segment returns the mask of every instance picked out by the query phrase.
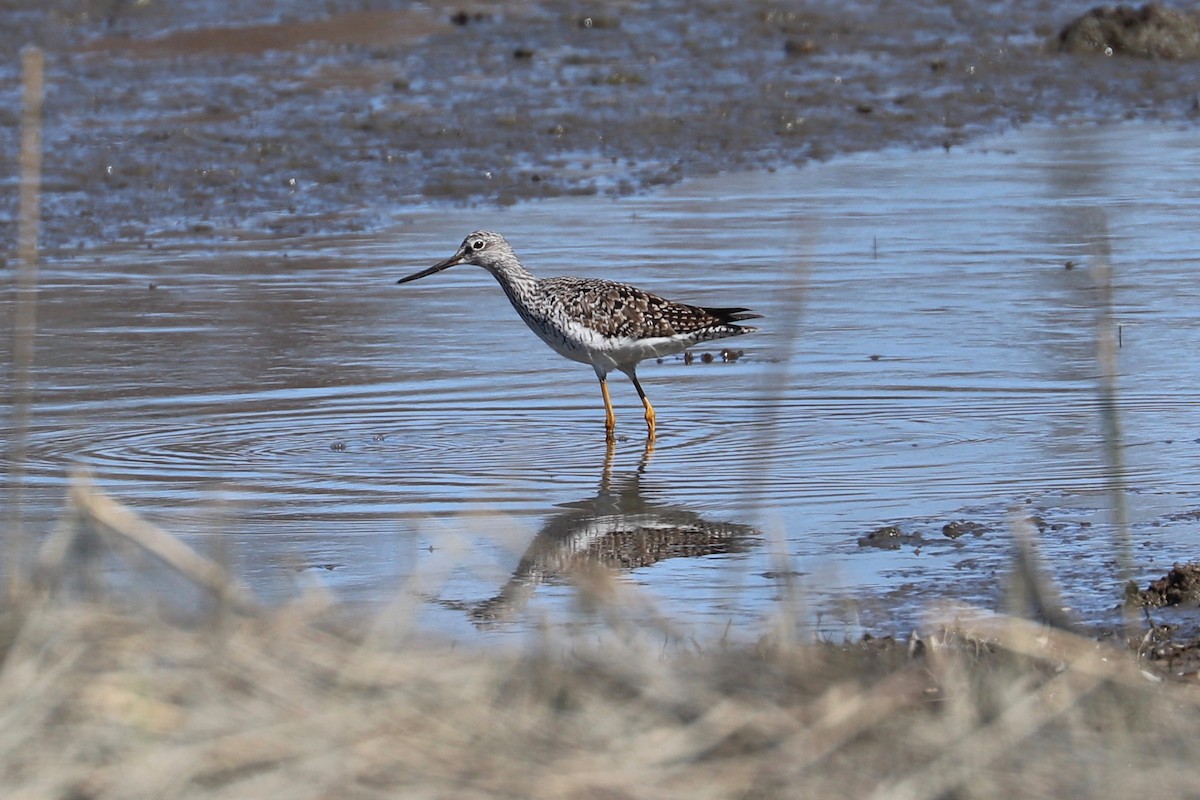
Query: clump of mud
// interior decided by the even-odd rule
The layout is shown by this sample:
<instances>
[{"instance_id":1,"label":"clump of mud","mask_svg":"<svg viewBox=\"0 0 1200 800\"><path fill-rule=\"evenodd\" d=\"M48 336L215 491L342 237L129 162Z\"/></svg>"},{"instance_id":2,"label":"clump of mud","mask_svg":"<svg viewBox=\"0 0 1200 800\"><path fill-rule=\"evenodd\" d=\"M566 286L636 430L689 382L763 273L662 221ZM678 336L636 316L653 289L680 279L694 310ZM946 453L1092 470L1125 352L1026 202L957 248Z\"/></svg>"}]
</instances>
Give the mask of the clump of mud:
<instances>
[{"instance_id":1,"label":"clump of mud","mask_svg":"<svg viewBox=\"0 0 1200 800\"><path fill-rule=\"evenodd\" d=\"M987 530L987 526L977 522L969 520L957 520L945 524L942 528L942 534L949 539L957 539L962 536L969 534L975 537L981 537Z\"/></svg>"},{"instance_id":2,"label":"clump of mud","mask_svg":"<svg viewBox=\"0 0 1200 800\"><path fill-rule=\"evenodd\" d=\"M870 547L887 550L899 550L905 545L912 545L919 546L923 540L919 533L906 533L896 525L889 525L880 527L860 537L857 542L859 547Z\"/></svg>"},{"instance_id":3,"label":"clump of mud","mask_svg":"<svg viewBox=\"0 0 1200 800\"><path fill-rule=\"evenodd\" d=\"M1200 605L1200 563L1192 562L1184 564L1175 564L1167 574L1151 583L1147 588L1136 593L1131 599L1133 604L1150 608L1159 608L1167 606L1188 605Z\"/></svg>"},{"instance_id":4,"label":"clump of mud","mask_svg":"<svg viewBox=\"0 0 1200 800\"><path fill-rule=\"evenodd\" d=\"M1096 7L1064 26L1059 35L1059 45L1062 50L1075 53L1096 52L1108 55L1124 55L1157 59L1188 60L1200 58L1200 16L1155 4L1147 4L1136 8L1128 5Z\"/></svg>"}]
</instances>

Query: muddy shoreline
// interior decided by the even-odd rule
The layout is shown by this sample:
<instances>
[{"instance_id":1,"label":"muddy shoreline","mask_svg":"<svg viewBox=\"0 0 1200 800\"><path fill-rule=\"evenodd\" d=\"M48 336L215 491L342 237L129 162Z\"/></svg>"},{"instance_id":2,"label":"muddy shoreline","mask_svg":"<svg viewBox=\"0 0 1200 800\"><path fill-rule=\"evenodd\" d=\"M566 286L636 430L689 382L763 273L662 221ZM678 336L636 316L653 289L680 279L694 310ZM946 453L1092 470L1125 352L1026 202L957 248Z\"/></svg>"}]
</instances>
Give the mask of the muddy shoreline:
<instances>
[{"instance_id":1,"label":"muddy shoreline","mask_svg":"<svg viewBox=\"0 0 1200 800\"><path fill-rule=\"evenodd\" d=\"M365 2L351 12L318 14L287 0L234 3L136 4L79 0L27 10L0 9L0 79L8 110L0 116L0 148L15 163L19 101L19 49L32 42L47 52L42 245L49 251L108 243L334 234L375 228L417 202L504 204L565 194L621 195L720 171L768 169L884 147L953 147L974 137L1032 121L1106 121L1124 118L1191 120L1197 105L1183 62L1059 53L1055 41L1059 28L1089 6L1062 8L1044 1L1009 4L1003 14L965 2L926 10L835 4L813 6L667 3L605 5L602 14L586 3L435 4L425 7ZM15 176L10 175L1 224L5 241L14 242Z\"/></svg>"}]
</instances>

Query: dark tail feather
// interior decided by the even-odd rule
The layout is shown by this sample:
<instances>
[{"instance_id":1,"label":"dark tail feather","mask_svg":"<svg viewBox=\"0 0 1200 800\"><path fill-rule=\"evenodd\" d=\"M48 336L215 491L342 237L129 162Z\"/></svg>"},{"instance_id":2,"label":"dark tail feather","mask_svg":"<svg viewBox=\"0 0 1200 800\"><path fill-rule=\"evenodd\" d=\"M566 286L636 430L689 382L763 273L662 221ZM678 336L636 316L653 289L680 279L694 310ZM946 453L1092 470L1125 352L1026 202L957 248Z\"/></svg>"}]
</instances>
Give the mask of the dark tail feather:
<instances>
[{"instance_id":1,"label":"dark tail feather","mask_svg":"<svg viewBox=\"0 0 1200 800\"><path fill-rule=\"evenodd\" d=\"M709 314L715 317L722 323L730 323L745 320L760 318L762 315L751 312L745 308L709 308L707 307L702 309Z\"/></svg>"}]
</instances>

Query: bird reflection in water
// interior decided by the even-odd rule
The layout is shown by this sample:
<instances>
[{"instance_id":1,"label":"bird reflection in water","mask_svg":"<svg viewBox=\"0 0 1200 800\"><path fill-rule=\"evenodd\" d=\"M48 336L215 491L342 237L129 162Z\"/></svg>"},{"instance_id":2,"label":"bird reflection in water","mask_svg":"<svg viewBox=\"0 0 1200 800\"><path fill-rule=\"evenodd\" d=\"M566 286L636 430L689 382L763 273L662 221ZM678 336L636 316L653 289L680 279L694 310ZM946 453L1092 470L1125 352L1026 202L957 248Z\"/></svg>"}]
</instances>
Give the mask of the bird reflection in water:
<instances>
[{"instance_id":1,"label":"bird reflection in water","mask_svg":"<svg viewBox=\"0 0 1200 800\"><path fill-rule=\"evenodd\" d=\"M614 479L611 475L615 444L608 445L598 491L594 497L561 505L562 511L548 518L523 554L511 576L495 595L476 604L444 603L464 610L475 624L485 626L510 620L521 612L542 583L562 583L597 567L625 570L649 566L666 559L746 552L760 536L750 525L708 520L685 508L647 499L641 493L641 481L654 449L649 441L637 470Z\"/></svg>"}]
</instances>

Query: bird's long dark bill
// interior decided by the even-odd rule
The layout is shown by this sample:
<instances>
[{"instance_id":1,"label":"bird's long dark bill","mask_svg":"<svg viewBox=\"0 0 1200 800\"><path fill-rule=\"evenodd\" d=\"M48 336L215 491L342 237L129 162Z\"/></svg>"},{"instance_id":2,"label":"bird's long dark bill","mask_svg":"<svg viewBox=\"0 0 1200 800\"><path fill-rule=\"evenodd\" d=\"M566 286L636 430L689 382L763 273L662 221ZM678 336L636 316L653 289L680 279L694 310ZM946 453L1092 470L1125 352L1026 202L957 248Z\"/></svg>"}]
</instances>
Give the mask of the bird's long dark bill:
<instances>
[{"instance_id":1,"label":"bird's long dark bill","mask_svg":"<svg viewBox=\"0 0 1200 800\"><path fill-rule=\"evenodd\" d=\"M461 263L461 254L455 254L455 256L438 263L426 269L402 278L397 281L398 285L419 279L436 273Z\"/></svg>"}]
</instances>

